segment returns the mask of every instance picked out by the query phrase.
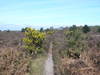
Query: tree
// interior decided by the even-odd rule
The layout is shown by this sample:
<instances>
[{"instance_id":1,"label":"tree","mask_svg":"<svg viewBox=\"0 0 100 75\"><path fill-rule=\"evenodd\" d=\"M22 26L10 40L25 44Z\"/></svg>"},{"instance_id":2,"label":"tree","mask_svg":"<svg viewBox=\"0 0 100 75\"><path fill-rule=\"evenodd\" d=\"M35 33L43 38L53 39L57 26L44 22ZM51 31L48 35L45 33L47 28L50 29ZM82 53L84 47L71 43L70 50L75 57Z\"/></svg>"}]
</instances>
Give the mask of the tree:
<instances>
[{"instance_id":1,"label":"tree","mask_svg":"<svg viewBox=\"0 0 100 75\"><path fill-rule=\"evenodd\" d=\"M85 25L82 29L83 32L86 33L90 32L90 29L88 25Z\"/></svg>"},{"instance_id":2,"label":"tree","mask_svg":"<svg viewBox=\"0 0 100 75\"><path fill-rule=\"evenodd\" d=\"M100 26L98 26L97 32L100 32Z\"/></svg>"},{"instance_id":3,"label":"tree","mask_svg":"<svg viewBox=\"0 0 100 75\"><path fill-rule=\"evenodd\" d=\"M45 30L42 28L40 28L40 32L43 32Z\"/></svg>"},{"instance_id":4,"label":"tree","mask_svg":"<svg viewBox=\"0 0 100 75\"><path fill-rule=\"evenodd\" d=\"M71 31L75 31L77 29L76 25L74 25L68 29Z\"/></svg>"},{"instance_id":5,"label":"tree","mask_svg":"<svg viewBox=\"0 0 100 75\"><path fill-rule=\"evenodd\" d=\"M25 32L29 27L25 27L27 28L22 28L21 32Z\"/></svg>"},{"instance_id":6,"label":"tree","mask_svg":"<svg viewBox=\"0 0 100 75\"><path fill-rule=\"evenodd\" d=\"M23 28L22 27L21 32L25 32L25 28Z\"/></svg>"},{"instance_id":7,"label":"tree","mask_svg":"<svg viewBox=\"0 0 100 75\"><path fill-rule=\"evenodd\" d=\"M7 32L10 32L10 30L7 30Z\"/></svg>"},{"instance_id":8,"label":"tree","mask_svg":"<svg viewBox=\"0 0 100 75\"><path fill-rule=\"evenodd\" d=\"M54 30L53 25L52 27L51 25L50 30Z\"/></svg>"},{"instance_id":9,"label":"tree","mask_svg":"<svg viewBox=\"0 0 100 75\"><path fill-rule=\"evenodd\" d=\"M45 38L45 33L39 31L31 28L27 28L25 32L26 37L22 39L24 40L23 41L25 44L25 49L29 51L31 54L35 54L35 56L38 52L39 53L43 51L42 47L43 41Z\"/></svg>"}]
</instances>

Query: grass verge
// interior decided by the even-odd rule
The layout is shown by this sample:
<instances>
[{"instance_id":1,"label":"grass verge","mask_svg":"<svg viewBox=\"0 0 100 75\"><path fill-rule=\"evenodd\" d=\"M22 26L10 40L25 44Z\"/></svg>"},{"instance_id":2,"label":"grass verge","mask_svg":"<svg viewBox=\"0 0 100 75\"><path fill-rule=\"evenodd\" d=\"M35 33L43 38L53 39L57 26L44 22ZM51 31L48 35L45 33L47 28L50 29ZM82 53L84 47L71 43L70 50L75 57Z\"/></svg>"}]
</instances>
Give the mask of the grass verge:
<instances>
[{"instance_id":1,"label":"grass verge","mask_svg":"<svg viewBox=\"0 0 100 75\"><path fill-rule=\"evenodd\" d=\"M30 75L43 75L44 69L44 65L46 57L44 56L38 56L38 57L30 62L30 66L31 70Z\"/></svg>"}]
</instances>

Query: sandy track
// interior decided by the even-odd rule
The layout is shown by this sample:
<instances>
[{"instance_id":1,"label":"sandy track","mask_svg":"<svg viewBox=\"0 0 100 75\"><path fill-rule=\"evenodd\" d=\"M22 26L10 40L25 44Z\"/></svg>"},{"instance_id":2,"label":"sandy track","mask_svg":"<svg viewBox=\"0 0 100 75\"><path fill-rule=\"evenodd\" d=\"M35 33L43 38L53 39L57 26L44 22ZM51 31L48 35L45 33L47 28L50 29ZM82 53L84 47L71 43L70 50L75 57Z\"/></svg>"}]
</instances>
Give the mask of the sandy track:
<instances>
[{"instance_id":1,"label":"sandy track","mask_svg":"<svg viewBox=\"0 0 100 75\"><path fill-rule=\"evenodd\" d=\"M50 46L48 56L47 61L46 59L44 67L45 71L44 69L44 75L54 75L54 66L52 56L52 43L50 43Z\"/></svg>"}]
</instances>

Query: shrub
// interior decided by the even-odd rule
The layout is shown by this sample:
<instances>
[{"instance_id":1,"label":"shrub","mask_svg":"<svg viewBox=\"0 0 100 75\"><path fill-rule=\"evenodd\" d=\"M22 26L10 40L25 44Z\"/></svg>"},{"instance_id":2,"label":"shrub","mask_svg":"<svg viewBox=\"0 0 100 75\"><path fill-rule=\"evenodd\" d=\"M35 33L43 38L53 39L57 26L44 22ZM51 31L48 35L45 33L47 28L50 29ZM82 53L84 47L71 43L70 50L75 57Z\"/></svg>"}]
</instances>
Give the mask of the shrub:
<instances>
[{"instance_id":1,"label":"shrub","mask_svg":"<svg viewBox=\"0 0 100 75\"><path fill-rule=\"evenodd\" d=\"M70 30L66 32L66 35L67 39L66 37L67 41L67 47L68 45L67 52L67 56L72 57L76 57L77 58L78 57L79 58L81 52L82 52L85 45L84 39L85 39L84 33L83 35L80 29L79 29L75 26L73 26L73 28L72 26Z\"/></svg>"},{"instance_id":2,"label":"shrub","mask_svg":"<svg viewBox=\"0 0 100 75\"><path fill-rule=\"evenodd\" d=\"M30 73L30 68L28 67L29 65L30 60L32 60L30 56L26 55L26 53L24 51L20 50L19 50L16 48L12 48L8 47L10 48L0 48L0 75L28 75L26 74Z\"/></svg>"},{"instance_id":3,"label":"shrub","mask_svg":"<svg viewBox=\"0 0 100 75\"><path fill-rule=\"evenodd\" d=\"M25 44L25 49L26 49L32 54L36 54L43 51L42 47L43 41L45 38L45 33L39 31L31 28L27 28L25 32L26 37L24 38L23 39L23 40Z\"/></svg>"}]
</instances>

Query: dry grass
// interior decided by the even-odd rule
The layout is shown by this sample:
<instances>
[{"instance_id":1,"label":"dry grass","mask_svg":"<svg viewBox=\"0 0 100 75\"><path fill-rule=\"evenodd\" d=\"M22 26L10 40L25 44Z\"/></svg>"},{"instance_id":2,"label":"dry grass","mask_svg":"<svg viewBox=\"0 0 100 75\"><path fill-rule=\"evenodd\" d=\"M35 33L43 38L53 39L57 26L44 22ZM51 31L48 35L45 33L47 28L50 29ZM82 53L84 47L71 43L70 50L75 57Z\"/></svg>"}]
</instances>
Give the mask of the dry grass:
<instances>
[{"instance_id":1,"label":"dry grass","mask_svg":"<svg viewBox=\"0 0 100 75\"><path fill-rule=\"evenodd\" d=\"M100 75L100 70L99 72L100 68L100 34L96 35L97 34L86 34L88 35L86 39L85 38L83 42L87 43L86 44L86 45L83 49L85 50L79 55L81 55L80 57L76 59L72 58L69 58L65 55L67 55L66 52L68 47L67 44L66 40L64 39L65 37L65 35L63 35L63 30L61 33L60 30L57 34L57 32L52 36L54 41L53 54L55 66L55 75ZM79 48L81 48L80 45Z\"/></svg>"},{"instance_id":2,"label":"dry grass","mask_svg":"<svg viewBox=\"0 0 100 75\"><path fill-rule=\"evenodd\" d=\"M28 73L28 67L30 59L28 56L26 56L25 52L17 50L16 48L1 48L0 51L0 75L27 75Z\"/></svg>"},{"instance_id":3,"label":"dry grass","mask_svg":"<svg viewBox=\"0 0 100 75\"><path fill-rule=\"evenodd\" d=\"M22 44L22 40L21 40L24 36L24 34L23 33L18 31L14 31L6 32L2 31L1 33L0 31L0 47L6 46L6 47L10 46L9 47L17 46L21 46Z\"/></svg>"},{"instance_id":4,"label":"dry grass","mask_svg":"<svg viewBox=\"0 0 100 75\"><path fill-rule=\"evenodd\" d=\"M42 75L43 71L43 65L44 67L43 63L44 65L45 56L41 55L42 56L37 55L40 57L34 57L34 55L32 60L32 56L31 56L23 50L22 45L23 47L22 37L23 39L24 35L23 33L18 31L19 32L15 31L12 31L8 32L0 32L0 75Z\"/></svg>"}]
</instances>

